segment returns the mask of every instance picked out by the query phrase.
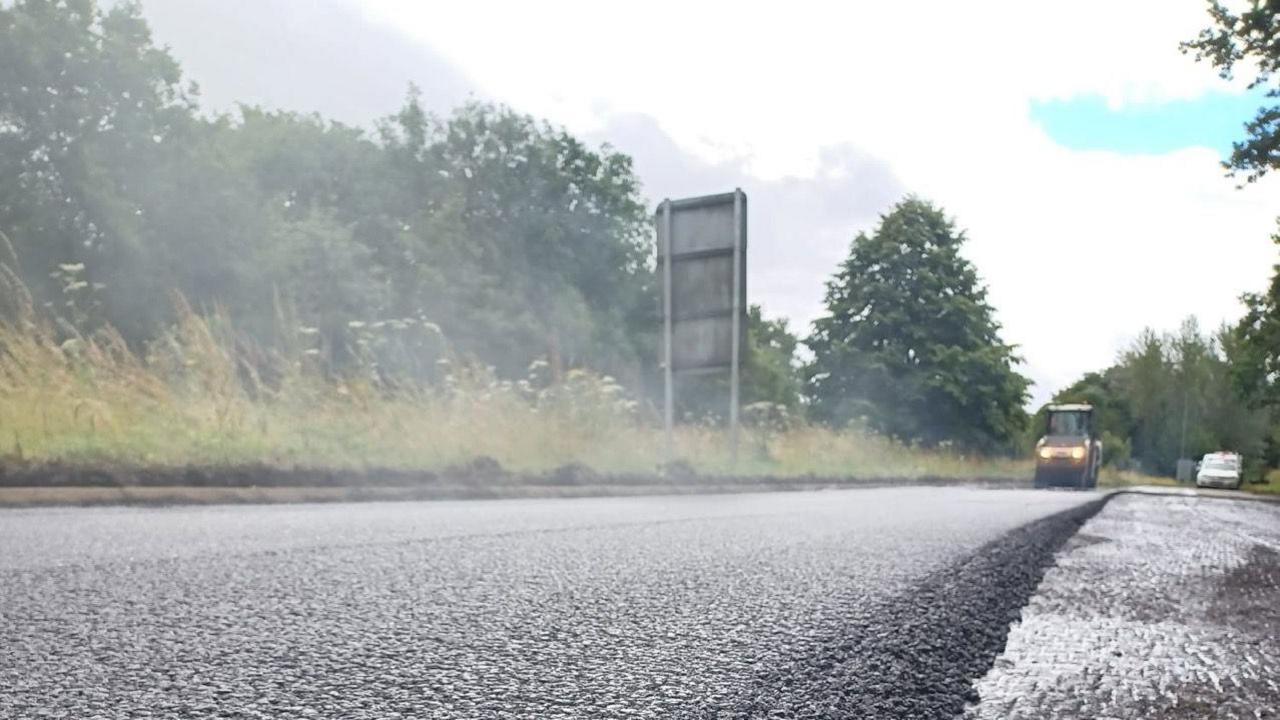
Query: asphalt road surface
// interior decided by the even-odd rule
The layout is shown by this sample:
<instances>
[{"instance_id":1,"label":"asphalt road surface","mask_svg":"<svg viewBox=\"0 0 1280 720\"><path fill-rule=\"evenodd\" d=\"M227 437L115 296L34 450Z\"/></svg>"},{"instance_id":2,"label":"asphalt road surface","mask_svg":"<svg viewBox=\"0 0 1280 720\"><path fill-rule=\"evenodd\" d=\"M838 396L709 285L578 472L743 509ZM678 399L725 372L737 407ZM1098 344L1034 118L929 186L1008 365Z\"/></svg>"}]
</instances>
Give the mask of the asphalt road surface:
<instances>
[{"instance_id":1,"label":"asphalt road surface","mask_svg":"<svg viewBox=\"0 0 1280 720\"><path fill-rule=\"evenodd\" d=\"M145 509L129 508L0 510L0 718L306 718L954 717L974 698L970 683L987 672L1053 553L1098 506L1094 493L914 488L768 494L598 499Z\"/></svg>"}]
</instances>

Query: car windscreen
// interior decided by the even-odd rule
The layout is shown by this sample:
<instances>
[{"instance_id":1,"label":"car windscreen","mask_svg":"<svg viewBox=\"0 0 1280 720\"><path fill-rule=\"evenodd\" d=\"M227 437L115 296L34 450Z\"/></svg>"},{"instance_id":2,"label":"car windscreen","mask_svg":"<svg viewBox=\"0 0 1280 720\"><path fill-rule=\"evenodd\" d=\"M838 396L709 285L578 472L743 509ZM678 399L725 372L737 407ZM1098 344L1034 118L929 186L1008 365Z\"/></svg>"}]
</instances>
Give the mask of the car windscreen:
<instances>
[{"instance_id":1,"label":"car windscreen","mask_svg":"<svg viewBox=\"0 0 1280 720\"><path fill-rule=\"evenodd\" d=\"M1087 417L1085 412L1054 412L1049 416L1048 435L1071 436L1082 436L1087 434Z\"/></svg>"}]
</instances>

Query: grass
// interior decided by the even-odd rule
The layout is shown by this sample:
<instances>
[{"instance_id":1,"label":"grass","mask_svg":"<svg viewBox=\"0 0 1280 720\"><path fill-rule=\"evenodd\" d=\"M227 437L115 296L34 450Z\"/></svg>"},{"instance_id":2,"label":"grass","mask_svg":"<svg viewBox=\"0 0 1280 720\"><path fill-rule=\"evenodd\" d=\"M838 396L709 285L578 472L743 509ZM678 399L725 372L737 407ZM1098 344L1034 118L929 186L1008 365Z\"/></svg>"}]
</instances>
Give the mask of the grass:
<instances>
[{"instance_id":1,"label":"grass","mask_svg":"<svg viewBox=\"0 0 1280 720\"><path fill-rule=\"evenodd\" d=\"M1247 483L1241 488L1249 492L1267 495L1280 495L1280 470L1270 470L1265 477L1264 482L1260 483Z\"/></svg>"},{"instance_id":2,"label":"grass","mask_svg":"<svg viewBox=\"0 0 1280 720\"><path fill-rule=\"evenodd\" d=\"M1150 475L1128 471L1122 471L1104 467L1099 477L1099 487L1108 488L1119 488L1141 486L1152 486L1175 487L1181 485L1175 479L1167 477Z\"/></svg>"},{"instance_id":3,"label":"grass","mask_svg":"<svg viewBox=\"0 0 1280 720\"><path fill-rule=\"evenodd\" d=\"M1139 486L1182 487L1193 488L1193 484L1181 483L1170 477L1154 476L1124 471L1117 471L1104 468L1099 480L1099 486L1106 488L1119 488ZM1280 495L1280 470L1270 470L1263 483L1244 482L1239 489L1245 492L1266 495Z\"/></svg>"},{"instance_id":4,"label":"grass","mask_svg":"<svg viewBox=\"0 0 1280 720\"><path fill-rule=\"evenodd\" d=\"M0 326L0 451L7 461L160 466L261 464L362 470L372 468L439 470L487 457L514 472L542 472L574 463L605 473L654 472L664 454L664 437L651 412L632 400L609 378L575 370L555 384L531 378L518 382L501 382L482 370L456 365L435 385L384 382L360 368L339 377L325 371L304 352L266 357L261 351L248 352L223 318L200 316L179 303L179 321L169 334L140 354L109 328L89 335L56 332L27 316ZM871 434L801 425L784 428L746 428L739 463L731 464L723 430L701 426L682 426L676 437L677 456L694 471L707 474L880 477L1005 478L1030 476L1028 461L994 460L914 449Z\"/></svg>"}]
</instances>

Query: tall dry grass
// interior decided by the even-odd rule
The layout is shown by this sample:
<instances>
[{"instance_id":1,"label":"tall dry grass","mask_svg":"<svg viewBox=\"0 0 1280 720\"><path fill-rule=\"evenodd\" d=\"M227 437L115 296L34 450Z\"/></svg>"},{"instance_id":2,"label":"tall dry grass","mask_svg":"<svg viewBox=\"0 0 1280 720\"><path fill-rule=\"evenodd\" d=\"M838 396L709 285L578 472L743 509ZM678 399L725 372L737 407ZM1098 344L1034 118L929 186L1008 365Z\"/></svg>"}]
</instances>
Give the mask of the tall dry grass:
<instances>
[{"instance_id":1,"label":"tall dry grass","mask_svg":"<svg viewBox=\"0 0 1280 720\"><path fill-rule=\"evenodd\" d=\"M295 350L269 355L237 338L228 319L220 314L200 315L176 297L177 323L144 351L133 350L109 327L86 333L64 322L41 322L16 274L0 262L0 360L0 454L12 460L159 465L270 463L274 465L346 468L440 469L490 457L509 470L537 472L575 463L606 473L652 473L664 458L664 436L651 409L633 400L610 378L578 370L553 383L537 362L526 379L502 381L483 369L449 361L434 382L391 381L360 365L340 374L322 367L300 343L282 343ZM746 429L740 461L731 465L724 433L716 427L682 426L676 436L677 457L694 470L713 474L940 477L1026 476L1026 462L989 460L909 448L871 434L792 424L785 427L764 424Z\"/></svg>"},{"instance_id":2,"label":"tall dry grass","mask_svg":"<svg viewBox=\"0 0 1280 720\"><path fill-rule=\"evenodd\" d=\"M0 452L20 459L172 465L260 463L349 468L379 467L437 469L489 456L510 470L541 471L576 462L604 472L653 472L663 456L663 435L648 413L609 379L575 370L560 383L543 387L500 381L482 370L460 368L437 387L403 384L393 389L355 375L337 378L301 362L291 362L272 384L264 383L208 319L184 309L176 328L140 358L111 330L61 341L37 325L0 324ZM681 427L676 437L677 455L695 470L711 473L884 476L1009 476L1026 474L1024 462L983 460L909 448L873 435L801 425L783 429L747 428L739 464L731 467L724 432L713 427Z\"/></svg>"}]
</instances>

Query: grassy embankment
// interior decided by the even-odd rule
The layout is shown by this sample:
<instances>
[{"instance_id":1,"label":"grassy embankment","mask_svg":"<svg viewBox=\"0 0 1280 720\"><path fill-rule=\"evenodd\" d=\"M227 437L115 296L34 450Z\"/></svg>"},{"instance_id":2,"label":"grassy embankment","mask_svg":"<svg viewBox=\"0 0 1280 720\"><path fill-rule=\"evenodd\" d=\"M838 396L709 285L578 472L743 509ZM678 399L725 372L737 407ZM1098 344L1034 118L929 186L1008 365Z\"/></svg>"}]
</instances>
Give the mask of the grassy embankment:
<instances>
[{"instance_id":1,"label":"grassy embankment","mask_svg":"<svg viewBox=\"0 0 1280 720\"><path fill-rule=\"evenodd\" d=\"M1104 468L1099 481L1099 486L1105 488L1120 488L1140 486L1150 486L1192 488L1193 485L1181 483L1170 477L1156 476L1142 474L1125 471L1117 471ZM1262 483L1247 482L1239 489L1245 492L1263 495L1280 495L1280 470L1271 470Z\"/></svg>"},{"instance_id":2,"label":"grassy embankment","mask_svg":"<svg viewBox=\"0 0 1280 720\"><path fill-rule=\"evenodd\" d=\"M543 473L573 463L603 474L654 473L664 439L651 410L628 399L610 379L576 371L557 384L499 382L483 372L458 368L436 386L376 382L360 371L338 379L320 370L305 353L264 361L260 350L249 354L227 329L227 322L183 310L173 331L142 354L133 352L111 331L65 340L31 320L0 327L0 455L8 466L54 462L80 466L215 467L257 465L355 470L379 469L437 471L487 457L513 473ZM734 476L800 475L917 478L1027 477L1028 462L982 459L906 447L872 435L803 425L771 430L747 429L738 466L730 466L722 430L683 426L677 437L678 455L695 473Z\"/></svg>"},{"instance_id":3,"label":"grassy embankment","mask_svg":"<svg viewBox=\"0 0 1280 720\"><path fill-rule=\"evenodd\" d=\"M1246 484L1243 489L1252 492L1269 495L1280 495L1280 470L1270 470L1265 477L1265 482L1258 484Z\"/></svg>"},{"instance_id":4,"label":"grassy embankment","mask_svg":"<svg viewBox=\"0 0 1280 720\"><path fill-rule=\"evenodd\" d=\"M498 381L482 371L459 368L436 386L374 382L371 373L335 377L320 370L305 353L268 359L236 342L224 318L206 318L184 309L173 331L142 354L132 352L111 330L63 341L33 319L0 327L0 466L28 468L53 463L64 467L199 468L209 471L250 466L319 468L360 474L375 470L445 472L483 458L495 461L458 474L461 482L485 483L485 467L517 474L547 474L565 466L581 466L601 476L588 482L609 482L609 475L655 475L664 439L653 412L634 402L610 379L576 371L557 384ZM1026 460L990 459L910 448L871 434L799 424L783 428L746 428L738 465L729 463L723 430L685 425L677 434L678 455L690 470L704 476L734 477L934 479L1029 479L1032 465ZM295 488L257 497L258 489L205 487L191 492L160 488L88 489L75 496L82 500L165 500L344 499L356 497L404 497L407 491L391 489ZM1168 479L1104 470L1101 486L1177 485ZM1272 472L1267 483L1246 485L1250 492L1280 494L1280 473Z\"/></svg>"},{"instance_id":5,"label":"grassy embankment","mask_svg":"<svg viewBox=\"0 0 1280 720\"><path fill-rule=\"evenodd\" d=\"M1140 486L1153 486L1176 487L1180 485L1175 479L1167 477L1143 474L1130 471L1121 471L1110 468L1103 468L1099 478L1099 487L1108 488L1120 488Z\"/></svg>"}]
</instances>

